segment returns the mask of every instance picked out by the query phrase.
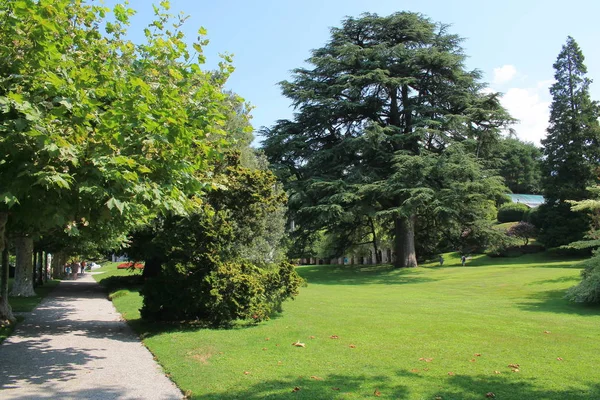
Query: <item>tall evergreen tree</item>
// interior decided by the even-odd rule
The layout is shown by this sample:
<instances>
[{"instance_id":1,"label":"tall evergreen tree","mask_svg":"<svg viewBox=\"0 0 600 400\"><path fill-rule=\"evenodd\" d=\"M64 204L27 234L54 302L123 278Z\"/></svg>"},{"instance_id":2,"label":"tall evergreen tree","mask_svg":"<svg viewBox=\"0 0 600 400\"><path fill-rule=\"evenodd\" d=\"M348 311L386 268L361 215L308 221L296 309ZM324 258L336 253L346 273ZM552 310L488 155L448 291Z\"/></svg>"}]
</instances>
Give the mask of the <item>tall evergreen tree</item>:
<instances>
[{"instance_id":1,"label":"tall evergreen tree","mask_svg":"<svg viewBox=\"0 0 600 400\"><path fill-rule=\"evenodd\" d=\"M566 200L582 200L590 196L586 188L597 182L600 154L600 143L599 108L597 102L591 100L589 90L591 80L586 77L587 70L582 51L572 37L568 37L554 64L556 82L551 86L550 91L553 97L547 136L543 141L545 158L542 165L542 185L546 203L540 210L541 226L540 239L548 246L553 247L581 239L589 227L589 223L584 215L573 212Z\"/></svg>"},{"instance_id":2,"label":"tall evergreen tree","mask_svg":"<svg viewBox=\"0 0 600 400\"><path fill-rule=\"evenodd\" d=\"M421 178L403 182L401 176L407 165L418 168L419 162L409 162L406 157L425 157L423 164L461 142L469 142L477 155L483 157L496 140L500 129L511 119L500 105L496 94L482 94L478 71L466 71L460 37L449 33L446 25L435 23L418 13L401 12L386 17L370 14L344 20L341 28L332 28L330 41L323 47L313 51L309 68L297 68L291 81L282 82L283 93L292 100L297 112L293 121L280 121L272 128L265 131L265 152L281 177L287 180L291 212L298 230L313 230L335 226L349 209L374 211L378 217L389 221L395 242L396 267L416 266L415 235L419 212L432 200L430 182ZM469 158L469 154L458 151L455 156Z\"/></svg>"}]
</instances>

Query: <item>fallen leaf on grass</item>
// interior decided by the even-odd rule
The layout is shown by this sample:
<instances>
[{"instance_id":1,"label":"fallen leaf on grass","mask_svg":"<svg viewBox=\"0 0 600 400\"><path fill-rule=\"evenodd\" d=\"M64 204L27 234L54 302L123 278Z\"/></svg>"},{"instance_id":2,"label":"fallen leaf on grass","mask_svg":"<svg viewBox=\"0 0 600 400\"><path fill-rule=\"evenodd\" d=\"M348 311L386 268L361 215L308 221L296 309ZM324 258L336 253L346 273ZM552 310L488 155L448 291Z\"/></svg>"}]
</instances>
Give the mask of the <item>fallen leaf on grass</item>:
<instances>
[{"instance_id":1,"label":"fallen leaf on grass","mask_svg":"<svg viewBox=\"0 0 600 400\"><path fill-rule=\"evenodd\" d=\"M262 348L263 351L267 350L267 348Z\"/></svg>"},{"instance_id":2,"label":"fallen leaf on grass","mask_svg":"<svg viewBox=\"0 0 600 400\"><path fill-rule=\"evenodd\" d=\"M562 361L564 359L560 357L557 357L557 358L558 361Z\"/></svg>"},{"instance_id":3,"label":"fallen leaf on grass","mask_svg":"<svg viewBox=\"0 0 600 400\"><path fill-rule=\"evenodd\" d=\"M323 380L323 378L316 376L312 376L309 378L319 381Z\"/></svg>"},{"instance_id":4,"label":"fallen leaf on grass","mask_svg":"<svg viewBox=\"0 0 600 400\"><path fill-rule=\"evenodd\" d=\"M330 338L333 339L339 339L339 336L335 335L331 335Z\"/></svg>"},{"instance_id":5,"label":"fallen leaf on grass","mask_svg":"<svg viewBox=\"0 0 600 400\"><path fill-rule=\"evenodd\" d=\"M341 389L337 387L332 387L331 389L335 391L339 391Z\"/></svg>"},{"instance_id":6,"label":"fallen leaf on grass","mask_svg":"<svg viewBox=\"0 0 600 400\"><path fill-rule=\"evenodd\" d=\"M265 337L265 341L269 341L271 339L267 337L266 339Z\"/></svg>"},{"instance_id":7,"label":"fallen leaf on grass","mask_svg":"<svg viewBox=\"0 0 600 400\"><path fill-rule=\"evenodd\" d=\"M425 358L421 357L420 359L419 357L419 361L422 361L429 362L433 361L433 358Z\"/></svg>"},{"instance_id":8,"label":"fallen leaf on grass","mask_svg":"<svg viewBox=\"0 0 600 400\"><path fill-rule=\"evenodd\" d=\"M441 396L437 396L433 399L436 400L443 400Z\"/></svg>"},{"instance_id":9,"label":"fallen leaf on grass","mask_svg":"<svg viewBox=\"0 0 600 400\"><path fill-rule=\"evenodd\" d=\"M315 336L310 336L309 339L315 339Z\"/></svg>"},{"instance_id":10,"label":"fallen leaf on grass","mask_svg":"<svg viewBox=\"0 0 600 400\"><path fill-rule=\"evenodd\" d=\"M494 393L493 392L489 392L487 393L486 394L486 398L494 398L496 397Z\"/></svg>"},{"instance_id":11,"label":"fallen leaf on grass","mask_svg":"<svg viewBox=\"0 0 600 400\"><path fill-rule=\"evenodd\" d=\"M519 372L519 369L517 368L513 369L512 368L512 372Z\"/></svg>"},{"instance_id":12,"label":"fallen leaf on grass","mask_svg":"<svg viewBox=\"0 0 600 400\"><path fill-rule=\"evenodd\" d=\"M509 364L508 367L510 368L514 368L518 369L520 366L519 364Z\"/></svg>"},{"instance_id":13,"label":"fallen leaf on grass","mask_svg":"<svg viewBox=\"0 0 600 400\"><path fill-rule=\"evenodd\" d=\"M299 387L295 387L292 391L292 393L300 391L302 389Z\"/></svg>"},{"instance_id":14,"label":"fallen leaf on grass","mask_svg":"<svg viewBox=\"0 0 600 400\"><path fill-rule=\"evenodd\" d=\"M449 377L450 376L454 376L456 374L453 372L448 372Z\"/></svg>"},{"instance_id":15,"label":"fallen leaf on grass","mask_svg":"<svg viewBox=\"0 0 600 400\"><path fill-rule=\"evenodd\" d=\"M547 330L543 332L546 334L550 334L552 332Z\"/></svg>"},{"instance_id":16,"label":"fallen leaf on grass","mask_svg":"<svg viewBox=\"0 0 600 400\"><path fill-rule=\"evenodd\" d=\"M298 347L306 347L305 344L298 341L294 343L292 343L293 346Z\"/></svg>"},{"instance_id":17,"label":"fallen leaf on grass","mask_svg":"<svg viewBox=\"0 0 600 400\"><path fill-rule=\"evenodd\" d=\"M251 373L249 371L245 371L244 374L244 375L248 375Z\"/></svg>"},{"instance_id":18,"label":"fallen leaf on grass","mask_svg":"<svg viewBox=\"0 0 600 400\"><path fill-rule=\"evenodd\" d=\"M349 347L352 348L356 348L356 346L352 344L350 344Z\"/></svg>"},{"instance_id":19,"label":"fallen leaf on grass","mask_svg":"<svg viewBox=\"0 0 600 400\"><path fill-rule=\"evenodd\" d=\"M494 374L501 374L501 372L496 370L495 372L494 370Z\"/></svg>"},{"instance_id":20,"label":"fallen leaf on grass","mask_svg":"<svg viewBox=\"0 0 600 400\"><path fill-rule=\"evenodd\" d=\"M381 392L380 391L376 389L374 392L374 394L376 397L380 397L381 396Z\"/></svg>"},{"instance_id":21,"label":"fallen leaf on grass","mask_svg":"<svg viewBox=\"0 0 600 400\"><path fill-rule=\"evenodd\" d=\"M481 357L481 354L479 353L475 353L474 356L479 357Z\"/></svg>"},{"instance_id":22,"label":"fallen leaf on grass","mask_svg":"<svg viewBox=\"0 0 600 400\"><path fill-rule=\"evenodd\" d=\"M419 369L413 369L409 372L416 373L420 372L419 371Z\"/></svg>"},{"instance_id":23,"label":"fallen leaf on grass","mask_svg":"<svg viewBox=\"0 0 600 400\"><path fill-rule=\"evenodd\" d=\"M424 368L423 371L429 371L429 368Z\"/></svg>"},{"instance_id":24,"label":"fallen leaf on grass","mask_svg":"<svg viewBox=\"0 0 600 400\"><path fill-rule=\"evenodd\" d=\"M471 359L470 362L476 362L476 359Z\"/></svg>"},{"instance_id":25,"label":"fallen leaf on grass","mask_svg":"<svg viewBox=\"0 0 600 400\"><path fill-rule=\"evenodd\" d=\"M282 365L283 364L282 361L278 361L278 365Z\"/></svg>"}]
</instances>

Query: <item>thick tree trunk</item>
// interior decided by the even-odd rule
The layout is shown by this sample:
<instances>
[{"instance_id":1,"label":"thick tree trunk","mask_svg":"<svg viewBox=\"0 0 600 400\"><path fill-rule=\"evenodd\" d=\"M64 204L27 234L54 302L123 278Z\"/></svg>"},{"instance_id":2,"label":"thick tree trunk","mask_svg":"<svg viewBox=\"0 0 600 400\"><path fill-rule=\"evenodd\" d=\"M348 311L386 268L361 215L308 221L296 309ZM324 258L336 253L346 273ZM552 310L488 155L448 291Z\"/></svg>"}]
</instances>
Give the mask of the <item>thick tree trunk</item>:
<instances>
[{"instance_id":1,"label":"thick tree trunk","mask_svg":"<svg viewBox=\"0 0 600 400\"><path fill-rule=\"evenodd\" d=\"M5 228L8 217L8 213L0 213L0 248L1 252L0 283L0 321L8 321L12 323L16 321L10 305L8 302L8 290L9 268L9 258L8 249L5 232Z\"/></svg>"},{"instance_id":2,"label":"thick tree trunk","mask_svg":"<svg viewBox=\"0 0 600 400\"><path fill-rule=\"evenodd\" d=\"M162 261L159 257L152 257L144 261L145 263L142 275L144 280L146 279L159 276L161 271Z\"/></svg>"},{"instance_id":3,"label":"thick tree trunk","mask_svg":"<svg viewBox=\"0 0 600 400\"><path fill-rule=\"evenodd\" d=\"M16 265L15 278L10 295L17 297L31 297L36 295L33 286L33 241L32 237L20 236L15 238L16 256Z\"/></svg>"},{"instance_id":4,"label":"thick tree trunk","mask_svg":"<svg viewBox=\"0 0 600 400\"><path fill-rule=\"evenodd\" d=\"M66 258L63 252L58 252L54 254L53 255L51 263L51 275L53 279L57 279L61 278L64 272L64 271L63 267L66 262Z\"/></svg>"},{"instance_id":5,"label":"thick tree trunk","mask_svg":"<svg viewBox=\"0 0 600 400\"><path fill-rule=\"evenodd\" d=\"M413 267L417 266L414 238L414 224L415 216L409 217L400 217L395 219L395 237L396 259L394 264L396 268Z\"/></svg>"}]
</instances>

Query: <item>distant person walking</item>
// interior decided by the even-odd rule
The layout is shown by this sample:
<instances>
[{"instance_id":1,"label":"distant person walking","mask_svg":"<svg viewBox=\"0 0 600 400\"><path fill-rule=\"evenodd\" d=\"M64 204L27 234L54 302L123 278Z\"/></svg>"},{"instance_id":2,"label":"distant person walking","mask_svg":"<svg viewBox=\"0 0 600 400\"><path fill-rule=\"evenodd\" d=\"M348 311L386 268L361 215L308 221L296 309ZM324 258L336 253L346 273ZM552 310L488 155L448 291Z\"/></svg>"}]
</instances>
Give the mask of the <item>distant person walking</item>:
<instances>
[{"instance_id":1,"label":"distant person walking","mask_svg":"<svg viewBox=\"0 0 600 400\"><path fill-rule=\"evenodd\" d=\"M462 266L465 266L466 262L466 257L467 256L463 255L462 254L461 261Z\"/></svg>"},{"instance_id":2,"label":"distant person walking","mask_svg":"<svg viewBox=\"0 0 600 400\"><path fill-rule=\"evenodd\" d=\"M440 255L439 258L439 262L440 266L443 266L444 262L444 259L442 255Z\"/></svg>"}]
</instances>

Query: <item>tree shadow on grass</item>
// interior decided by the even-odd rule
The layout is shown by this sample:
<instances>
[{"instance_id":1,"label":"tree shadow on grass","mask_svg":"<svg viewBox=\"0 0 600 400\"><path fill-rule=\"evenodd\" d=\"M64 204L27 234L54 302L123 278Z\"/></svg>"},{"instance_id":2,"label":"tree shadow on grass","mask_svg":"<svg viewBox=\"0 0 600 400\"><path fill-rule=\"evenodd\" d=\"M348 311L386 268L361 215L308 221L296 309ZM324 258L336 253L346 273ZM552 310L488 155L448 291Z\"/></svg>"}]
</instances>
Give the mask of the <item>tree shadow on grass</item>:
<instances>
[{"instance_id":1,"label":"tree shadow on grass","mask_svg":"<svg viewBox=\"0 0 600 400\"><path fill-rule=\"evenodd\" d=\"M247 385L231 390L199 395L192 394L191 399L224 400L240 399L255 400L270 398L283 399L287 398L294 399L323 400L349 398L365 398L410 399L408 390L405 386L392 383L388 376L340 375L334 374L320 377L313 376L291 377L253 382ZM368 384L376 381L376 385ZM374 394L376 389L379 395Z\"/></svg>"},{"instance_id":2,"label":"tree shadow on grass","mask_svg":"<svg viewBox=\"0 0 600 400\"><path fill-rule=\"evenodd\" d=\"M520 308L527 311L560 313L569 314L575 314L583 316L596 316L600 315L600 308L597 306L580 304L571 302L565 299L566 290L564 288L560 290L551 290L537 293L529 296L530 301L518 304Z\"/></svg>"},{"instance_id":3,"label":"tree shadow on grass","mask_svg":"<svg viewBox=\"0 0 600 400\"><path fill-rule=\"evenodd\" d=\"M457 375L447 377L447 387L436 392L431 393L431 397L424 397L433 399L437 396L445 400L478 400L493 397L487 393L492 393L494 398L505 400L524 400L528 399L543 400L588 400L600 398L600 384L589 382L586 388L566 387L556 390L546 389L540 385L536 385L536 379L524 379L514 374L503 374L501 375L489 375L465 376Z\"/></svg>"},{"instance_id":4,"label":"tree shadow on grass","mask_svg":"<svg viewBox=\"0 0 600 400\"><path fill-rule=\"evenodd\" d=\"M396 269L388 265L319 265L317 266L309 266L299 267L297 271L309 284L340 285L360 285L377 284L394 285L429 282L437 281L438 279L424 276L428 273L422 269Z\"/></svg>"}]
</instances>

